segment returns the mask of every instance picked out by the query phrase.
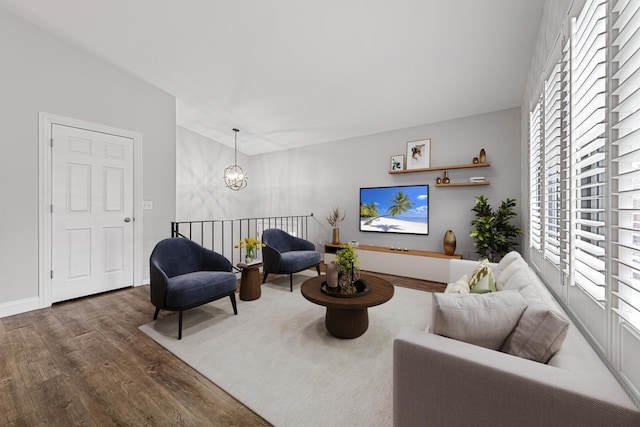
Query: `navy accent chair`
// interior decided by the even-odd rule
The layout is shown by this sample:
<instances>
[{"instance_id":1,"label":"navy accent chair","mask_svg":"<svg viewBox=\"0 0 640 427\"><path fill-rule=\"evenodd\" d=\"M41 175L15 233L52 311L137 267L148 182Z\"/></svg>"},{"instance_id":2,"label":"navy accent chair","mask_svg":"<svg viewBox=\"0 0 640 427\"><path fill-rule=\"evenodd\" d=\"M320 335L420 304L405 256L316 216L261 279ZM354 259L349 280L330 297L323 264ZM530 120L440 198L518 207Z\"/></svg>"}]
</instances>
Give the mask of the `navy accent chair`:
<instances>
[{"instance_id":1,"label":"navy accent chair","mask_svg":"<svg viewBox=\"0 0 640 427\"><path fill-rule=\"evenodd\" d=\"M186 238L168 238L159 242L155 247L150 257L150 291L152 304L156 307L154 318L156 320L161 309L179 311L178 339L182 339L182 329L183 311L227 296L230 297L234 313L237 315L235 293L237 286L237 280L230 262L223 256L205 248L193 241Z\"/></svg>"},{"instance_id":2,"label":"navy accent chair","mask_svg":"<svg viewBox=\"0 0 640 427\"><path fill-rule=\"evenodd\" d=\"M296 273L315 266L319 276L320 274L320 263L322 260L322 256L311 242L291 235L280 229L266 229L262 235L262 240L267 246L263 248L263 282L265 284L268 274L272 273L279 274L288 274L290 278L290 291L293 291L292 273Z\"/></svg>"}]
</instances>

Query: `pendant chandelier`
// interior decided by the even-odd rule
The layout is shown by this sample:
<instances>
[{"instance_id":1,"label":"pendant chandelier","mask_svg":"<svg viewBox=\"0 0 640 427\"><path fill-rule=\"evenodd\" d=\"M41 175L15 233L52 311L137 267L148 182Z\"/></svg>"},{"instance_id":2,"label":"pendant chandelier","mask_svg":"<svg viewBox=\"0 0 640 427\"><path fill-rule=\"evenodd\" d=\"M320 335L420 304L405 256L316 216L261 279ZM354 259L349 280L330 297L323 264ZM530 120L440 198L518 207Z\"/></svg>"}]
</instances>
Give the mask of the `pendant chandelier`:
<instances>
[{"instance_id":1,"label":"pendant chandelier","mask_svg":"<svg viewBox=\"0 0 640 427\"><path fill-rule=\"evenodd\" d=\"M245 171L237 164L237 133L240 131L237 129L233 129L234 133L234 164L225 168L224 173L224 177L225 185L229 188L235 191L239 191L247 186L247 175Z\"/></svg>"}]
</instances>

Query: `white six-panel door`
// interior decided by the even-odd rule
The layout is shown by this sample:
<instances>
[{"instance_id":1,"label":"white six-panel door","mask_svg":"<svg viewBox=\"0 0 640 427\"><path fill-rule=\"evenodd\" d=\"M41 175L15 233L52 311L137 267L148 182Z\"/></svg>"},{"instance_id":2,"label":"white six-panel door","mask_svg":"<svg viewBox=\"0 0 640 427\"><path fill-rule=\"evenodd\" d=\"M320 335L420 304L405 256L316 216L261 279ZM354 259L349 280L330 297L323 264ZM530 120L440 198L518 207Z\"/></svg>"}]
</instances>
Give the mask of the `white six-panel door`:
<instances>
[{"instance_id":1,"label":"white six-panel door","mask_svg":"<svg viewBox=\"0 0 640 427\"><path fill-rule=\"evenodd\" d=\"M56 302L120 288L133 285L133 139L69 126L54 124L52 128L53 145L52 156L52 302Z\"/></svg>"}]
</instances>

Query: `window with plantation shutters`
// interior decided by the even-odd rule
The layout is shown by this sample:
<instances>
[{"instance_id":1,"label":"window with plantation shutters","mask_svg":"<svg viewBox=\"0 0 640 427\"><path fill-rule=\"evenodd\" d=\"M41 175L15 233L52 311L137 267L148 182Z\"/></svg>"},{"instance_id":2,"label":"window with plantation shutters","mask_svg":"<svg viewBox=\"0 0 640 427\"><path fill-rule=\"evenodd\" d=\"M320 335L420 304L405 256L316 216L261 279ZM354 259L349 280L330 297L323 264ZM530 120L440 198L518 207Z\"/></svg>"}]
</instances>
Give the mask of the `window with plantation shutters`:
<instances>
[{"instance_id":1,"label":"window with plantation shutters","mask_svg":"<svg viewBox=\"0 0 640 427\"><path fill-rule=\"evenodd\" d=\"M570 118L571 94L571 39L568 37L564 44L562 52L561 71L561 196L560 245L561 250L560 255L561 260L560 267L567 278L570 274L571 239L571 231L572 227L571 216L571 197L572 193L571 182L571 134L570 130L571 122Z\"/></svg>"},{"instance_id":2,"label":"window with plantation shutters","mask_svg":"<svg viewBox=\"0 0 640 427\"><path fill-rule=\"evenodd\" d=\"M541 250L542 222L541 223L542 195L542 138L541 127L542 101L539 99L530 115L530 135L529 139L530 149L530 200L529 211L530 224L529 228L530 234L530 246L539 251Z\"/></svg>"},{"instance_id":3,"label":"window with plantation shutters","mask_svg":"<svg viewBox=\"0 0 640 427\"><path fill-rule=\"evenodd\" d=\"M572 145L571 149L572 179L572 239L575 245L573 258L574 264L573 284L578 286L596 300L601 302L605 300L605 290L606 198L606 96L607 6L604 0L586 1L585 7L575 21L574 28L572 52L571 121Z\"/></svg>"},{"instance_id":4,"label":"window with plantation shutters","mask_svg":"<svg viewBox=\"0 0 640 427\"><path fill-rule=\"evenodd\" d=\"M561 137L562 133L561 64L557 62L544 86L544 219L544 257L554 264L559 266L560 262L561 178Z\"/></svg>"},{"instance_id":5,"label":"window with plantation shutters","mask_svg":"<svg viewBox=\"0 0 640 427\"><path fill-rule=\"evenodd\" d=\"M528 146L522 148L529 151L530 246L527 259L558 299L563 302L601 356L609 362L619 381L640 401L640 372L637 362L640 349L640 0L581 0L568 6L568 14L553 46L548 49L545 64L538 77L529 88L528 102L530 106Z\"/></svg>"},{"instance_id":6,"label":"window with plantation shutters","mask_svg":"<svg viewBox=\"0 0 640 427\"><path fill-rule=\"evenodd\" d=\"M614 296L613 310L625 321L640 331L640 30L640 1L620 0L613 5L612 32L613 36L612 45L612 145L612 219L613 223L612 236L612 292Z\"/></svg>"}]
</instances>

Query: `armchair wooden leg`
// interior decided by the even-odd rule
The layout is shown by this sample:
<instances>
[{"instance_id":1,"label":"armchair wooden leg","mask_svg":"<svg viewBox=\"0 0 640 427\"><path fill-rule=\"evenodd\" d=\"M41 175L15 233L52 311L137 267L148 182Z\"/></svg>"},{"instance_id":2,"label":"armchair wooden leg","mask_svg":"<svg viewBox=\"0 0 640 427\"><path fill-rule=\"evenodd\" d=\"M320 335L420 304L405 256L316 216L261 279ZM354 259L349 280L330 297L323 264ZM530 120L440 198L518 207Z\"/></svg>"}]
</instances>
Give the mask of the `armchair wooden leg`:
<instances>
[{"instance_id":1,"label":"armchair wooden leg","mask_svg":"<svg viewBox=\"0 0 640 427\"><path fill-rule=\"evenodd\" d=\"M264 284L266 281L267 277L269 273L268 272L264 272L263 279L262 283Z\"/></svg>"},{"instance_id":2,"label":"armchair wooden leg","mask_svg":"<svg viewBox=\"0 0 640 427\"><path fill-rule=\"evenodd\" d=\"M231 294L230 297L233 309L235 315L237 315L237 306L236 301L235 294Z\"/></svg>"},{"instance_id":3,"label":"armchair wooden leg","mask_svg":"<svg viewBox=\"0 0 640 427\"><path fill-rule=\"evenodd\" d=\"M321 275L320 264L318 264L315 266L317 271L319 277Z\"/></svg>"},{"instance_id":4,"label":"armchair wooden leg","mask_svg":"<svg viewBox=\"0 0 640 427\"><path fill-rule=\"evenodd\" d=\"M160 310L160 308L156 308L155 311L154 315L153 320L157 320L158 315Z\"/></svg>"},{"instance_id":5,"label":"armchair wooden leg","mask_svg":"<svg viewBox=\"0 0 640 427\"><path fill-rule=\"evenodd\" d=\"M179 327L178 336L178 340L181 340L182 336L182 332L183 316L183 312L181 309L179 312Z\"/></svg>"},{"instance_id":6,"label":"armchair wooden leg","mask_svg":"<svg viewBox=\"0 0 640 427\"><path fill-rule=\"evenodd\" d=\"M288 275L290 276L290 292L293 292L293 283L292 274Z\"/></svg>"}]
</instances>

